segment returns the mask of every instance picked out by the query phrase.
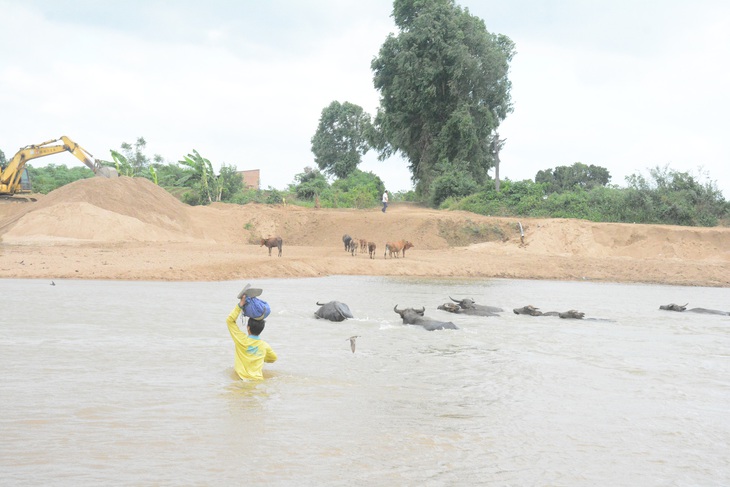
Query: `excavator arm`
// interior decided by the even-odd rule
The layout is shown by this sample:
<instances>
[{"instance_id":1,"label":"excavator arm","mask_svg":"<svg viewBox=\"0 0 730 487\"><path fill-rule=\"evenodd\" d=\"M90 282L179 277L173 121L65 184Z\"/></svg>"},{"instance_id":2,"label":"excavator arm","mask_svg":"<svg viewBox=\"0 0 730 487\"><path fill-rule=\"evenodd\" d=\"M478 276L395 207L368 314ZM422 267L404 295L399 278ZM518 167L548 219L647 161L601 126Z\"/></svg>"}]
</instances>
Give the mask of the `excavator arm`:
<instances>
[{"instance_id":1,"label":"excavator arm","mask_svg":"<svg viewBox=\"0 0 730 487\"><path fill-rule=\"evenodd\" d=\"M21 185L21 179L23 175L26 163L30 160L66 151L70 152L92 170L97 176L110 178L119 176L115 169L103 166L96 161L91 154L66 136L60 138L47 141L40 144L25 146L18 151L7 165L0 173L0 195L11 195L23 192ZM50 145L61 140L62 144Z\"/></svg>"}]
</instances>

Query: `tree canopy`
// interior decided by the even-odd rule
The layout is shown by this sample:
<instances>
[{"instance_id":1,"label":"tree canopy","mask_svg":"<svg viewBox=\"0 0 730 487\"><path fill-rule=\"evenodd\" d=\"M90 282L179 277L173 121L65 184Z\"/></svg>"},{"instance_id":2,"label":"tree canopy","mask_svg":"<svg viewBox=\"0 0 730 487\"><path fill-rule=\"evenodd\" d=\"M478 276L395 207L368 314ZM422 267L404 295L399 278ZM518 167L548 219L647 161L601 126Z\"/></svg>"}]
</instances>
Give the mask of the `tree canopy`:
<instances>
[{"instance_id":1,"label":"tree canopy","mask_svg":"<svg viewBox=\"0 0 730 487\"><path fill-rule=\"evenodd\" d=\"M483 21L455 4L454 0L394 0L393 16L400 33L389 35L371 65L374 75L374 86L381 93L380 104L375 120L376 136L372 140L382 159L399 152L408 160L412 178L419 192L426 194L432 192L431 185L439 176L455 171L468 174L475 183L485 182L489 168L493 166L492 138L500 122L512 111L511 96L511 83L508 78L509 63L514 55L514 43L505 35L488 33Z\"/></svg>"},{"instance_id":2,"label":"tree canopy","mask_svg":"<svg viewBox=\"0 0 730 487\"><path fill-rule=\"evenodd\" d=\"M347 102L342 103L335 101L323 109L316 132L311 141L316 163L323 172L341 179L346 177L355 170L361 161L361 156L368 152L370 146L366 137L371 125L371 118L360 106Z\"/></svg>"},{"instance_id":3,"label":"tree canopy","mask_svg":"<svg viewBox=\"0 0 730 487\"><path fill-rule=\"evenodd\" d=\"M295 175L295 179L296 183L293 187L293 191L296 193L297 197L307 200L314 200L315 197L325 191L330 186L324 175L321 172L310 167L305 167L304 172Z\"/></svg>"},{"instance_id":4,"label":"tree canopy","mask_svg":"<svg viewBox=\"0 0 730 487\"><path fill-rule=\"evenodd\" d=\"M539 170L534 179L536 183L547 183L546 192L549 193L567 191L579 188L588 190L598 186L606 186L610 181L611 177L609 171L603 167L576 162L571 166L558 166L554 169Z\"/></svg>"}]
</instances>

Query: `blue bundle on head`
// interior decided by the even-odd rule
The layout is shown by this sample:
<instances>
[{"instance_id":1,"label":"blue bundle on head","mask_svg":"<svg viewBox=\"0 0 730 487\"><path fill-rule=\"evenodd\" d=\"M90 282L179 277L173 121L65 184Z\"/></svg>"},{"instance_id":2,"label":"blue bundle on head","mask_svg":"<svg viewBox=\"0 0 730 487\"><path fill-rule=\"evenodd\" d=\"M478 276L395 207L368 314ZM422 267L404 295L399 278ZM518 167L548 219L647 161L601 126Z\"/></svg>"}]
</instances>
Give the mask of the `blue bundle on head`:
<instances>
[{"instance_id":1,"label":"blue bundle on head","mask_svg":"<svg viewBox=\"0 0 730 487\"><path fill-rule=\"evenodd\" d=\"M248 297L245 304L243 308L243 314L248 317L257 320L263 320L268 317L271 311L270 307L268 303L258 298L254 297Z\"/></svg>"}]
</instances>

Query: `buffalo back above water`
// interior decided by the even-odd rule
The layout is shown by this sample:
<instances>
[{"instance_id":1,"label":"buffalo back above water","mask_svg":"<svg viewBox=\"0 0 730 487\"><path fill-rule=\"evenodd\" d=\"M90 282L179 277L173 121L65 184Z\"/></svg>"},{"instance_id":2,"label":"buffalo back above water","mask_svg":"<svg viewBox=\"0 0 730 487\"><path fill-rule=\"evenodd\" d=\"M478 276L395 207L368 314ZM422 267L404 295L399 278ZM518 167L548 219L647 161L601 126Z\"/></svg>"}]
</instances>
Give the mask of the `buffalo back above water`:
<instances>
[{"instance_id":1,"label":"buffalo back above water","mask_svg":"<svg viewBox=\"0 0 730 487\"><path fill-rule=\"evenodd\" d=\"M687 304L683 305L679 305L672 303L668 305L661 305L660 308L661 310L665 310L681 312L687 312L707 314L712 314L719 315L730 316L730 311L717 310L713 309L699 308L695 308L687 309Z\"/></svg>"},{"instance_id":2,"label":"buffalo back above water","mask_svg":"<svg viewBox=\"0 0 730 487\"><path fill-rule=\"evenodd\" d=\"M393 310L401 316L404 324L420 326L429 331L445 329L459 329L453 322L445 322L431 319L424 316L425 311L425 307L418 309L410 308L398 309L398 305L396 305Z\"/></svg>"},{"instance_id":3,"label":"buffalo back above water","mask_svg":"<svg viewBox=\"0 0 730 487\"><path fill-rule=\"evenodd\" d=\"M461 309L467 314L473 314L477 315L488 316L504 311L502 308L493 306L484 305L476 304L474 300L470 298L466 298L458 300L453 298L454 297L449 296L451 300L458 304Z\"/></svg>"},{"instance_id":4,"label":"buffalo back above water","mask_svg":"<svg viewBox=\"0 0 730 487\"><path fill-rule=\"evenodd\" d=\"M337 301L331 301L326 303L316 303L320 308L315 312L315 316L318 318L339 322L349 318L354 318L348 306L344 303Z\"/></svg>"}]
</instances>

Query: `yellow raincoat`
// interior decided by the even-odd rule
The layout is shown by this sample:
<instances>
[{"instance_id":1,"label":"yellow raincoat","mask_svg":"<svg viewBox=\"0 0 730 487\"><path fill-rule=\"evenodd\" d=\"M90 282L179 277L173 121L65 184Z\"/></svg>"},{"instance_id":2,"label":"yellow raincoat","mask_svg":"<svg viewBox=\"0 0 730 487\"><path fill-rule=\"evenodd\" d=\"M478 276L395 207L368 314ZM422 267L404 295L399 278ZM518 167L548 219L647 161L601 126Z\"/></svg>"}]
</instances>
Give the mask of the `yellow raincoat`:
<instances>
[{"instance_id":1,"label":"yellow raincoat","mask_svg":"<svg viewBox=\"0 0 730 487\"><path fill-rule=\"evenodd\" d=\"M248 335L240 330L236 322L242 311L237 304L226 320L228 328L235 345L235 371L241 379L263 380L262 370L264 362L271 363L277 361L277 356L269 344L254 335Z\"/></svg>"}]
</instances>

